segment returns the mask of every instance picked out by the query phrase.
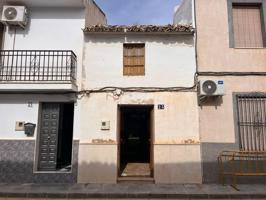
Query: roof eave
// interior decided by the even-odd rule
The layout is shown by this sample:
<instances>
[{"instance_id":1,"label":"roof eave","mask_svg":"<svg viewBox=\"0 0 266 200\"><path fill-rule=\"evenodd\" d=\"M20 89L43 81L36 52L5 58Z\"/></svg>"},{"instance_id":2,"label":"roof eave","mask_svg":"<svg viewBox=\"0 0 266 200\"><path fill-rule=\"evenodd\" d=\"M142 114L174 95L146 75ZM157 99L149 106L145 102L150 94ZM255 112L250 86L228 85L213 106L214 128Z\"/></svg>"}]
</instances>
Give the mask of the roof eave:
<instances>
[{"instance_id":1,"label":"roof eave","mask_svg":"<svg viewBox=\"0 0 266 200\"><path fill-rule=\"evenodd\" d=\"M97 35L95 34L99 35L97 34L105 35L109 34L112 35L110 34L119 35L193 35L194 33L194 31L188 32L97 32L83 31L86 35L88 34L93 35L91 34Z\"/></svg>"}]
</instances>

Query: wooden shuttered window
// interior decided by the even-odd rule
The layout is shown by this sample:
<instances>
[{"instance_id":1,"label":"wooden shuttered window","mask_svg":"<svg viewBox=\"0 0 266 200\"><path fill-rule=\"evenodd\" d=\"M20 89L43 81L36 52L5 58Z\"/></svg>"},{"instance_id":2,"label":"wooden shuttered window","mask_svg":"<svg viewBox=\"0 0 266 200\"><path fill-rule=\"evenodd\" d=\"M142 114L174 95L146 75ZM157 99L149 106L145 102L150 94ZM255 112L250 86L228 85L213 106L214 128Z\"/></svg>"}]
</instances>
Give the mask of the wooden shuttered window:
<instances>
[{"instance_id":1,"label":"wooden shuttered window","mask_svg":"<svg viewBox=\"0 0 266 200\"><path fill-rule=\"evenodd\" d=\"M233 5L233 21L234 41L235 47L251 47L260 48L258 47L263 47L263 43L262 24L262 20L261 5Z\"/></svg>"},{"instance_id":2,"label":"wooden shuttered window","mask_svg":"<svg viewBox=\"0 0 266 200\"><path fill-rule=\"evenodd\" d=\"M145 75L145 44L124 44L123 52L124 56L123 61L123 75L128 76L141 76Z\"/></svg>"}]
</instances>

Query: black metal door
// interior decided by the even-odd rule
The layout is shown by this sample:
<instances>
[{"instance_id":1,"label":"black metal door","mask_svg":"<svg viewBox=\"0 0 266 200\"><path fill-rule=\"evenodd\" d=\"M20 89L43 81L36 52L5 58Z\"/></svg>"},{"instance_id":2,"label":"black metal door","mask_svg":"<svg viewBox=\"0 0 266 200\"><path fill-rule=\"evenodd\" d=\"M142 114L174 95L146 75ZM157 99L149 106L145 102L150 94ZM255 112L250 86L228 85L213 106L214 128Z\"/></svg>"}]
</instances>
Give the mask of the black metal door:
<instances>
[{"instance_id":1,"label":"black metal door","mask_svg":"<svg viewBox=\"0 0 266 200\"><path fill-rule=\"evenodd\" d=\"M248 95L241 95L237 97L238 115L238 124L240 140L240 147L242 150L255 151L266 151L266 97L256 95L252 96Z\"/></svg>"},{"instance_id":2,"label":"black metal door","mask_svg":"<svg viewBox=\"0 0 266 200\"><path fill-rule=\"evenodd\" d=\"M39 152L39 163L38 167L40 171L52 171L56 170L57 152L58 133L59 127L59 122L60 104L56 103L43 103L42 105L41 124L40 131Z\"/></svg>"}]
</instances>

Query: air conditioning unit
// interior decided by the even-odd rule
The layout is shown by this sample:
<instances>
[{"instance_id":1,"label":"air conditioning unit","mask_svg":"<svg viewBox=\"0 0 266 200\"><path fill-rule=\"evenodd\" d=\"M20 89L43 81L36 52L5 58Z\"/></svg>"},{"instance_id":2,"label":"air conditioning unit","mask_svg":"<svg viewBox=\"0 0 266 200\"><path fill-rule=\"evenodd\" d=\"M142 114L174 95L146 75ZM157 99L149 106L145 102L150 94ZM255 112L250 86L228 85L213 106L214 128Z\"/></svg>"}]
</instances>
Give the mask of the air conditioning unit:
<instances>
[{"instance_id":1,"label":"air conditioning unit","mask_svg":"<svg viewBox=\"0 0 266 200\"><path fill-rule=\"evenodd\" d=\"M25 6L18 6L8 5L4 5L3 8L1 22L7 25L12 25L19 26L23 28L27 25L28 18L27 14L27 10Z\"/></svg>"},{"instance_id":2,"label":"air conditioning unit","mask_svg":"<svg viewBox=\"0 0 266 200\"><path fill-rule=\"evenodd\" d=\"M224 81L222 80L201 80L199 83L199 96L220 96L224 95Z\"/></svg>"}]
</instances>

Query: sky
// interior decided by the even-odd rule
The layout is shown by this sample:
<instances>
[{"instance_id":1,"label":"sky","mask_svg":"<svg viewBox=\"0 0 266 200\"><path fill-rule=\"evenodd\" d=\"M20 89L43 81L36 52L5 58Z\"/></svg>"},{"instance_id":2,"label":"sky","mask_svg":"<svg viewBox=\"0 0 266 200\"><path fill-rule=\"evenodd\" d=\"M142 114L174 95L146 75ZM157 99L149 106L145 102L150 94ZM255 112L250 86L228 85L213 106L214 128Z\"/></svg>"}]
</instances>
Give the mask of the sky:
<instances>
[{"instance_id":1,"label":"sky","mask_svg":"<svg viewBox=\"0 0 266 200\"><path fill-rule=\"evenodd\" d=\"M148 24L158 25L171 24L173 23L174 8L180 3L180 0L94 0L101 8L105 13L107 17L108 24L117 25Z\"/></svg>"}]
</instances>

